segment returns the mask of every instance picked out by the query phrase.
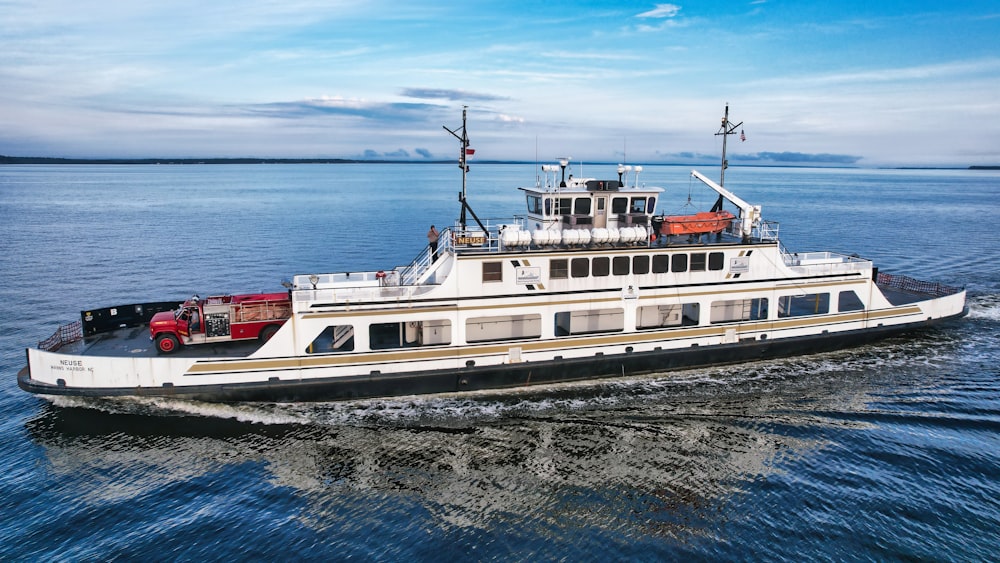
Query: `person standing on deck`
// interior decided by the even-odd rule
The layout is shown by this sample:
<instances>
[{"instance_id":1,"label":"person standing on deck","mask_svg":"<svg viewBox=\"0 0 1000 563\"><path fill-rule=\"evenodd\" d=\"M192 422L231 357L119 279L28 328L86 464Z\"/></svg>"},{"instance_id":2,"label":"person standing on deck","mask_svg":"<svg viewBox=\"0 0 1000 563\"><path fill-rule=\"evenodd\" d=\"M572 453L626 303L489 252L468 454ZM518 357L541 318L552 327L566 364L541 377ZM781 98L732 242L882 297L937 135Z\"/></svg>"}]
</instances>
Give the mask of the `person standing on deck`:
<instances>
[{"instance_id":1,"label":"person standing on deck","mask_svg":"<svg viewBox=\"0 0 1000 563\"><path fill-rule=\"evenodd\" d=\"M431 251L432 258L432 262L436 261L437 255L437 250L438 244L439 234L434 225L431 225L427 235L428 240Z\"/></svg>"}]
</instances>

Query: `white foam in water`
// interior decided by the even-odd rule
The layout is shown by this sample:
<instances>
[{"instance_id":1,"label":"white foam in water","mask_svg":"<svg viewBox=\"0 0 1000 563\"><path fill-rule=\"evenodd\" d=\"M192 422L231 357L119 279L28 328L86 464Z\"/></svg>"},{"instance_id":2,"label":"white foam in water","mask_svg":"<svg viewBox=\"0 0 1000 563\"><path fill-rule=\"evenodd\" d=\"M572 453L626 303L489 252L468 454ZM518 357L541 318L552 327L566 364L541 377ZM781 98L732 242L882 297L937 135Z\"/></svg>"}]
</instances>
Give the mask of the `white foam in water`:
<instances>
[{"instance_id":1,"label":"white foam in water","mask_svg":"<svg viewBox=\"0 0 1000 563\"><path fill-rule=\"evenodd\" d=\"M986 319L995 321L1000 320L1000 295L982 295L968 300L967 303L969 310L968 318L973 319Z\"/></svg>"}]
</instances>

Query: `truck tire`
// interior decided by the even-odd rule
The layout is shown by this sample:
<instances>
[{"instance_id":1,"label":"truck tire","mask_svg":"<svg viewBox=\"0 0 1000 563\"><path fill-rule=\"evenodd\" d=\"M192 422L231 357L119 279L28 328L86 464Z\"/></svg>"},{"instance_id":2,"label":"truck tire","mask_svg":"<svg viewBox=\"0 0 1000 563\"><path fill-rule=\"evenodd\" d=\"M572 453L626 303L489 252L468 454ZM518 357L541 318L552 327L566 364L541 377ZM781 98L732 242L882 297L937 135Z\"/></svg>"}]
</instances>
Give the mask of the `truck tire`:
<instances>
[{"instance_id":1,"label":"truck tire","mask_svg":"<svg viewBox=\"0 0 1000 563\"><path fill-rule=\"evenodd\" d=\"M269 325L264 327L259 334L259 339L262 343L268 341L278 330L280 326L274 325Z\"/></svg>"},{"instance_id":2,"label":"truck tire","mask_svg":"<svg viewBox=\"0 0 1000 563\"><path fill-rule=\"evenodd\" d=\"M179 340L172 334L161 334L157 336L155 341L157 350L161 354L169 354L175 352L179 346Z\"/></svg>"}]
</instances>

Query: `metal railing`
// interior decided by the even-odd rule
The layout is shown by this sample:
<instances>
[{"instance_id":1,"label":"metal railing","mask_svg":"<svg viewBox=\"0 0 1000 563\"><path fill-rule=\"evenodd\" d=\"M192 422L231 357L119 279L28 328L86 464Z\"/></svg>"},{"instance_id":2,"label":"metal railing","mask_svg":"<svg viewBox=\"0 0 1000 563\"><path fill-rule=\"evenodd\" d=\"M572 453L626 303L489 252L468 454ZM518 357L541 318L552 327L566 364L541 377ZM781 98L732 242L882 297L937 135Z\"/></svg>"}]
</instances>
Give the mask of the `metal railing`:
<instances>
[{"instance_id":1,"label":"metal railing","mask_svg":"<svg viewBox=\"0 0 1000 563\"><path fill-rule=\"evenodd\" d=\"M785 265L797 272L815 274L819 273L834 274L850 273L871 268L873 262L859 257L826 251L797 253L788 253L781 249Z\"/></svg>"},{"instance_id":2,"label":"metal railing","mask_svg":"<svg viewBox=\"0 0 1000 563\"><path fill-rule=\"evenodd\" d=\"M82 321L78 320L59 327L51 337L38 342L38 349L51 352L55 352L64 345L83 339Z\"/></svg>"},{"instance_id":3,"label":"metal railing","mask_svg":"<svg viewBox=\"0 0 1000 563\"><path fill-rule=\"evenodd\" d=\"M879 272L876 279L876 284L882 286L906 292L941 297L954 294L962 291L962 288L947 285L935 282L928 282L919 280L903 275L883 273Z\"/></svg>"}]
</instances>

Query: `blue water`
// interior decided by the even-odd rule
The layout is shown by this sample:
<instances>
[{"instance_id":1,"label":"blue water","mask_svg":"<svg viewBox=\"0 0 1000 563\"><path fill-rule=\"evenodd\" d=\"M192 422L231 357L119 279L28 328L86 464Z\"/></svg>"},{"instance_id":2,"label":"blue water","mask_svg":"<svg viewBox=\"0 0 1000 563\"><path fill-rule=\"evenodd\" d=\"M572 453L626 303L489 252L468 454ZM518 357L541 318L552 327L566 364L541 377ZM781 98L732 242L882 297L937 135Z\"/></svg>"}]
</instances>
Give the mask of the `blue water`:
<instances>
[{"instance_id":1,"label":"blue water","mask_svg":"<svg viewBox=\"0 0 1000 563\"><path fill-rule=\"evenodd\" d=\"M969 288L969 317L938 328L834 354L524 391L302 405L216 405L164 400L46 400L19 391L14 380L29 347L86 308L228 291L280 290L280 280L298 273L389 268L406 263L425 245L427 226L452 224L458 212L459 171L454 165L380 165L0 166L0 301L5 305L0 334L0 560L623 560L995 560L1000 544L1000 234L996 226L1000 180L998 172L730 168L726 185L780 224L782 240L790 251L833 250L871 257L882 270ZM506 217L522 208L522 193L512 188L535 183L534 165L472 165L470 199L480 217ZM686 168L647 165L641 180L668 188L661 207L670 213L710 206L714 198L689 180Z\"/></svg>"}]
</instances>

